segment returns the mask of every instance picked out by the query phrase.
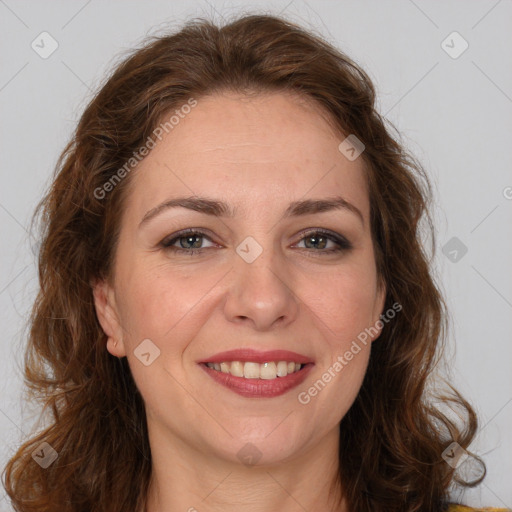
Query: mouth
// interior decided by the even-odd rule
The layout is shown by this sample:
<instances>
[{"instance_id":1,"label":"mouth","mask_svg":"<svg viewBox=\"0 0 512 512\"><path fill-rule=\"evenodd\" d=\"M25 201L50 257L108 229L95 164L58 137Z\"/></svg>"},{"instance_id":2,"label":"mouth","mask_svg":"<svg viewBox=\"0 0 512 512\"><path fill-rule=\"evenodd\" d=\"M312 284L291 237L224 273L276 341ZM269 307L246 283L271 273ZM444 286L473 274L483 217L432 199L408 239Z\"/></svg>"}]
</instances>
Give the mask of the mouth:
<instances>
[{"instance_id":1,"label":"mouth","mask_svg":"<svg viewBox=\"0 0 512 512\"><path fill-rule=\"evenodd\" d=\"M305 365L299 363L283 361L272 361L261 364L250 361L245 362L239 361L234 361L230 362L226 361L221 363L213 363L209 362L205 364L210 369L237 377L243 377L247 379L255 379L272 380L278 378L282 378L301 370Z\"/></svg>"},{"instance_id":2,"label":"mouth","mask_svg":"<svg viewBox=\"0 0 512 512\"><path fill-rule=\"evenodd\" d=\"M241 396L253 398L268 398L282 395L302 383L315 363L305 356L292 352L282 350L266 352L260 352L248 349L219 353L205 361L198 362L203 369L213 380Z\"/></svg>"}]
</instances>

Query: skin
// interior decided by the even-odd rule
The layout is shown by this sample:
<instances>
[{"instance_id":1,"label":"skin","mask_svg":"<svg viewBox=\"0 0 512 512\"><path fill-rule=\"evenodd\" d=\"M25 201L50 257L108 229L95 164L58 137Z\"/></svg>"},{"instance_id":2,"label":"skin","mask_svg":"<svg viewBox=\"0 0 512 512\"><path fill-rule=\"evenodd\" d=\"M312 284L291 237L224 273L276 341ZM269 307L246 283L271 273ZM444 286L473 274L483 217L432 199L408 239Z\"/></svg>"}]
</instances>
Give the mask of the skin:
<instances>
[{"instance_id":1,"label":"skin","mask_svg":"<svg viewBox=\"0 0 512 512\"><path fill-rule=\"evenodd\" d=\"M248 97L226 92L200 98L196 107L152 150L133 173L123 214L112 279L94 284L94 297L98 318L108 338L106 349L115 357L127 357L133 376L145 402L153 468L146 512L183 511L346 511L344 500L337 509L329 486L336 481L338 469L339 424L357 396L367 367L372 338L308 404L298 402L298 393L309 389L346 350L364 329L375 324L383 311L386 290L378 284L369 220L369 202L362 157L350 162L337 148L345 136L336 132L316 105L289 93L259 94ZM262 350L287 349L309 356L315 363L304 384L275 398L246 398L214 382L196 362L222 351L246 347ZM170 198L194 195L223 200L239 210L234 218L212 216L182 208L169 208L138 228L146 212ZM307 198L324 199L340 195L360 210L363 220L348 210L337 210L284 219L282 214L290 202ZM158 245L162 240L187 227L208 231L202 239L203 254L177 254ZM324 227L347 238L354 248L336 253L325 252L337 244L316 247L303 230ZM237 254L236 247L249 235L262 247L262 254L250 264ZM145 338L160 349L160 355L146 367L133 353ZM236 455L249 442L258 449L262 457L250 467ZM185 236L174 247L190 247Z\"/></svg>"}]
</instances>

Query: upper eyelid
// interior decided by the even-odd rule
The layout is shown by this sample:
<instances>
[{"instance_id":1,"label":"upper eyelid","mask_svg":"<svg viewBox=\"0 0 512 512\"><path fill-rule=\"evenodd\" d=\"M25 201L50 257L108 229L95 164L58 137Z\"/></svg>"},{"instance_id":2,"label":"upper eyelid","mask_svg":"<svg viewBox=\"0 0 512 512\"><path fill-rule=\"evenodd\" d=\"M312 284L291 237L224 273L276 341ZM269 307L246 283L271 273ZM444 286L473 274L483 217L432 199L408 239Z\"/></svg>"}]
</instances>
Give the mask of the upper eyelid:
<instances>
[{"instance_id":1,"label":"upper eyelid","mask_svg":"<svg viewBox=\"0 0 512 512\"><path fill-rule=\"evenodd\" d=\"M207 231L200 229L187 228L187 229L179 231L176 233L167 236L163 238L161 243L171 242L188 235L195 235L197 234L209 239L209 240L213 242L212 236L209 235Z\"/></svg>"}]
</instances>

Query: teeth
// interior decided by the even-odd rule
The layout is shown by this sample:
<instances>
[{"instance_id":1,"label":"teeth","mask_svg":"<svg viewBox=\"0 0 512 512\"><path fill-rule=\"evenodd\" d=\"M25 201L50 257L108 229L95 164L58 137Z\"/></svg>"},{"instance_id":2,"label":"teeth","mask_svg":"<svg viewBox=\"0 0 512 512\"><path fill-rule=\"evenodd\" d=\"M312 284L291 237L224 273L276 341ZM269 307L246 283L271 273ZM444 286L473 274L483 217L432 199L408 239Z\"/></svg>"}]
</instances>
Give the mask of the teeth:
<instances>
[{"instance_id":1,"label":"teeth","mask_svg":"<svg viewBox=\"0 0 512 512\"><path fill-rule=\"evenodd\" d=\"M287 375L288 373L288 363L284 361L279 361L277 365L276 372L278 377L283 377ZM295 367L294 363L290 363L290 365L293 364L293 370Z\"/></svg>"},{"instance_id":2,"label":"teeth","mask_svg":"<svg viewBox=\"0 0 512 512\"><path fill-rule=\"evenodd\" d=\"M252 379L256 379L260 377L260 366L258 363L246 362L244 366L244 377L247 378Z\"/></svg>"},{"instance_id":3,"label":"teeth","mask_svg":"<svg viewBox=\"0 0 512 512\"><path fill-rule=\"evenodd\" d=\"M263 379L269 380L274 379L277 377L277 367L276 363L272 362L268 362L270 363L265 363L259 367L260 374L260 378Z\"/></svg>"},{"instance_id":4,"label":"teeth","mask_svg":"<svg viewBox=\"0 0 512 512\"><path fill-rule=\"evenodd\" d=\"M228 373L237 377L244 377L248 379L260 379L271 380L280 377L285 377L300 370L302 365L298 363L282 361L272 362L268 362L261 364L254 362L246 362L235 361L231 362L213 363L207 363L208 367L224 373Z\"/></svg>"},{"instance_id":5,"label":"teeth","mask_svg":"<svg viewBox=\"0 0 512 512\"><path fill-rule=\"evenodd\" d=\"M244 377L244 364L238 361L235 361L230 364L231 363L224 363L227 365L228 371L231 375L238 377Z\"/></svg>"}]
</instances>

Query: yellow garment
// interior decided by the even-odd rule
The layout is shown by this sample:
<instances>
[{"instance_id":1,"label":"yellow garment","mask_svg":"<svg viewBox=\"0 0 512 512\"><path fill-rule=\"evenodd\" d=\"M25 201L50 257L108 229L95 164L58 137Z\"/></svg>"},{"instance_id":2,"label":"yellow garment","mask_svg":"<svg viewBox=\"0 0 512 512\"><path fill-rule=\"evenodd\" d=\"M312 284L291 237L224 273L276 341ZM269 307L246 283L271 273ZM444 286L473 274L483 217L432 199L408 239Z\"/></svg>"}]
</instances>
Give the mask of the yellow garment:
<instances>
[{"instance_id":1,"label":"yellow garment","mask_svg":"<svg viewBox=\"0 0 512 512\"><path fill-rule=\"evenodd\" d=\"M461 505L458 505L454 504L449 506L448 512L506 512L511 509L497 508L479 508L477 509Z\"/></svg>"}]
</instances>

